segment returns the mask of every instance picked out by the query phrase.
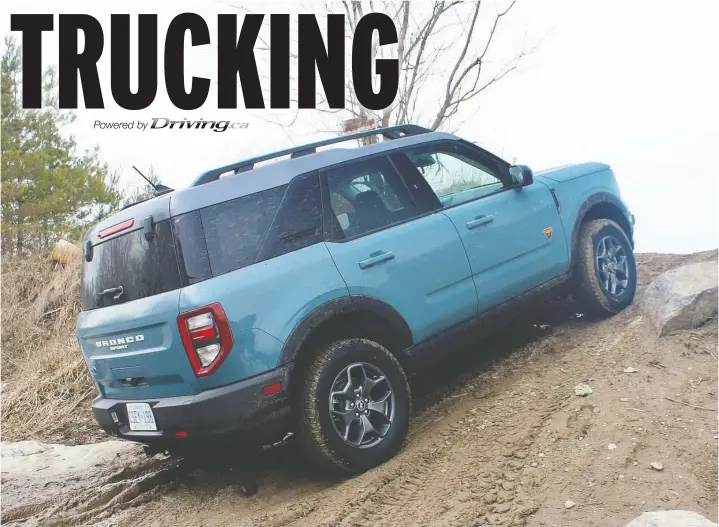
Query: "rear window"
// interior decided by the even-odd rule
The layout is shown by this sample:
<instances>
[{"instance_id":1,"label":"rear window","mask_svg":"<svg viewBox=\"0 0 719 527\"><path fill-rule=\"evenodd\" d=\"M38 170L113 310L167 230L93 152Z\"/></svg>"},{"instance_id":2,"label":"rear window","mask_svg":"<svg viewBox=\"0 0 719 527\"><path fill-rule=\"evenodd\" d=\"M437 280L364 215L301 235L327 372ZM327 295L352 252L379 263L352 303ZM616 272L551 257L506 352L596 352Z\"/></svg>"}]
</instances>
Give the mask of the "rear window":
<instances>
[{"instance_id":1,"label":"rear window","mask_svg":"<svg viewBox=\"0 0 719 527\"><path fill-rule=\"evenodd\" d=\"M81 284L81 304L83 310L95 309L159 294L183 287L178 267L170 221L156 223L154 237L147 241L142 228L105 241L94 246L92 259L89 263L83 259L83 268Z\"/></svg>"}]
</instances>

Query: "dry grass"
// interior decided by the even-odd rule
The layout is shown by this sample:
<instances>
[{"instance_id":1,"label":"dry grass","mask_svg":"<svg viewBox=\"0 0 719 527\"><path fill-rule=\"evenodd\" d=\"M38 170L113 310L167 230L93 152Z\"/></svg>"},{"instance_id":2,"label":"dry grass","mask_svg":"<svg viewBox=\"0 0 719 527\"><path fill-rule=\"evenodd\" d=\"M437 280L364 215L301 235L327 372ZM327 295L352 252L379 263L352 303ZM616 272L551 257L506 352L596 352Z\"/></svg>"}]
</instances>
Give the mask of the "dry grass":
<instances>
[{"instance_id":1,"label":"dry grass","mask_svg":"<svg viewBox=\"0 0 719 527\"><path fill-rule=\"evenodd\" d=\"M2 259L2 349L2 440L40 439L68 443L93 442L98 435L89 407L95 389L90 379L75 336L75 320L80 308L79 295L80 262L73 262L65 268L53 264L49 258L36 256L22 259Z\"/></svg>"}]
</instances>

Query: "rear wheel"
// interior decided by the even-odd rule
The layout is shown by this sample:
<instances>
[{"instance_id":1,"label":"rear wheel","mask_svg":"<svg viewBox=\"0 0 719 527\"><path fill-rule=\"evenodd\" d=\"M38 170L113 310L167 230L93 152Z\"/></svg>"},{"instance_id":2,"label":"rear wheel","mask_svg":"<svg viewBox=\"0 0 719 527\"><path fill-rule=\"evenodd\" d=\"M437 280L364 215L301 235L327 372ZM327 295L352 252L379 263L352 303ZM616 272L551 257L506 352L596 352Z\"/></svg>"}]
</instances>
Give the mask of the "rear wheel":
<instances>
[{"instance_id":1,"label":"rear wheel","mask_svg":"<svg viewBox=\"0 0 719 527\"><path fill-rule=\"evenodd\" d=\"M630 305L636 292L637 280L636 266L632 246L627 236L618 224L608 219L597 219L583 224L580 229L578 248L577 281L577 296L582 306L591 314L599 316L615 314Z\"/></svg>"},{"instance_id":2,"label":"rear wheel","mask_svg":"<svg viewBox=\"0 0 719 527\"><path fill-rule=\"evenodd\" d=\"M398 452L407 434L411 409L411 397L406 375L396 358L378 343L363 339L353 338L332 343L316 356L306 368L300 389L300 401L298 434L302 448L314 462L324 468L349 472L361 472L385 462Z\"/></svg>"}]
</instances>

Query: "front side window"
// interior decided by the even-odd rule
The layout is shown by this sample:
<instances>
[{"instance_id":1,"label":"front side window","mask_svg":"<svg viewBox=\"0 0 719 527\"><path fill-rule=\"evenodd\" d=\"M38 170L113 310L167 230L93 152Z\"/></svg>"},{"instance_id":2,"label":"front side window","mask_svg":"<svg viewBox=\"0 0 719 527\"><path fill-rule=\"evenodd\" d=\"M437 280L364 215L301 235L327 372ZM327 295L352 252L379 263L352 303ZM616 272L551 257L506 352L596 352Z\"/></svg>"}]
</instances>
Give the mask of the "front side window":
<instances>
[{"instance_id":1,"label":"front side window","mask_svg":"<svg viewBox=\"0 0 719 527\"><path fill-rule=\"evenodd\" d=\"M485 164L470 156L462 148L458 148L453 145L438 145L431 147L424 147L404 152L405 155L427 182L445 208L475 200L503 189L504 185L499 176L500 169L491 159Z\"/></svg>"},{"instance_id":2,"label":"front side window","mask_svg":"<svg viewBox=\"0 0 719 527\"><path fill-rule=\"evenodd\" d=\"M328 171L327 182L329 193L329 203L336 221L333 235L333 239L343 239L355 237L411 218L419 214L419 210L411 198L407 189L387 157L380 157Z\"/></svg>"}]
</instances>

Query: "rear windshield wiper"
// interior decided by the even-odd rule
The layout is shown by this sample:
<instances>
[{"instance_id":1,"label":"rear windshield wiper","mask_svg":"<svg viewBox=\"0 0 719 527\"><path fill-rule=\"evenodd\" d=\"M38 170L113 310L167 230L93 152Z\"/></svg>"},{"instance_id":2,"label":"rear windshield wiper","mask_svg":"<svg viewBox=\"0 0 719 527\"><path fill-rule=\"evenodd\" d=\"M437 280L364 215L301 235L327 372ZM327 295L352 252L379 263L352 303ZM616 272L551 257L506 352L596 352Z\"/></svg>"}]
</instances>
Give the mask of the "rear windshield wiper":
<instances>
[{"instance_id":1,"label":"rear windshield wiper","mask_svg":"<svg viewBox=\"0 0 719 527\"><path fill-rule=\"evenodd\" d=\"M116 286L118 287L110 288L106 289L101 292L96 292L96 301L100 301L107 295L113 295L113 300L117 301L120 299L124 292L123 286Z\"/></svg>"}]
</instances>

